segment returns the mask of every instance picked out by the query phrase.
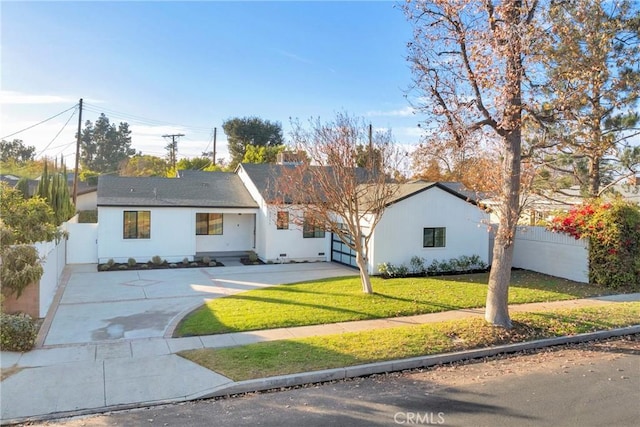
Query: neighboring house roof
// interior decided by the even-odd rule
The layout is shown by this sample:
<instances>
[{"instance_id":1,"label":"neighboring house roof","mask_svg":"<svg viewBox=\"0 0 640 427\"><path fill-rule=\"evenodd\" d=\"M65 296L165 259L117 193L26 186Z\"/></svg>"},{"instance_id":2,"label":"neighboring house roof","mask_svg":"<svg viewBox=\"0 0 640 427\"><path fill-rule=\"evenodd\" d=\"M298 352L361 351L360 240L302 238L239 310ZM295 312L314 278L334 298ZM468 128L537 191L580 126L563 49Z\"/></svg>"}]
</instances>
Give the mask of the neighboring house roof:
<instances>
[{"instance_id":1,"label":"neighboring house roof","mask_svg":"<svg viewBox=\"0 0 640 427\"><path fill-rule=\"evenodd\" d=\"M99 176L97 206L180 207L252 208L258 207L238 176L234 173L220 172L201 172L186 175L181 178Z\"/></svg>"},{"instance_id":2,"label":"neighboring house roof","mask_svg":"<svg viewBox=\"0 0 640 427\"><path fill-rule=\"evenodd\" d=\"M16 187L16 186L21 178L17 177L13 175L6 174L4 175L0 175L0 181L6 183L12 187ZM38 184L38 180L28 179L29 196L34 195L37 190Z\"/></svg>"},{"instance_id":3,"label":"neighboring house roof","mask_svg":"<svg viewBox=\"0 0 640 427\"><path fill-rule=\"evenodd\" d=\"M82 181L78 181L77 195L81 195L86 194L97 191L98 186L94 185L91 185L86 182ZM70 194L73 195L73 182L69 187Z\"/></svg>"}]
</instances>

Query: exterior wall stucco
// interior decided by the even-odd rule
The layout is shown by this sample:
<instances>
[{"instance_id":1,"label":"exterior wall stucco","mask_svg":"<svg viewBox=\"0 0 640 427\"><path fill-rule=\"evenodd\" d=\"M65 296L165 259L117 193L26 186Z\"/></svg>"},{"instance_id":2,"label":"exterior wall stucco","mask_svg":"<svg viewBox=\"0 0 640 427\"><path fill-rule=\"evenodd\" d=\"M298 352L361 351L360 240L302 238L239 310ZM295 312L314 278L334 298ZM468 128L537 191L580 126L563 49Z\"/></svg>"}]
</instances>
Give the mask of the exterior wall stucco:
<instances>
[{"instance_id":1,"label":"exterior wall stucco","mask_svg":"<svg viewBox=\"0 0 640 427\"><path fill-rule=\"evenodd\" d=\"M465 255L478 255L484 262L488 262L489 248L489 235L487 228L488 215L477 207L436 187L421 192L388 207L385 211L373 234L370 244L369 261L369 272L376 275L378 266L386 261L396 265L407 264L413 256L419 256L425 259L428 265L433 259L444 260ZM423 228L446 227L446 240L445 247L437 248L423 248Z\"/></svg>"},{"instance_id":2,"label":"exterior wall stucco","mask_svg":"<svg viewBox=\"0 0 640 427\"><path fill-rule=\"evenodd\" d=\"M98 247L98 262L105 262L112 257L117 262L125 262L131 256L141 263L157 255L171 262L177 262L187 258L192 259L198 250L198 245L204 251L231 251L252 249L253 239L253 217L256 209L169 208L129 207L103 207L99 208ZM151 211L150 239L123 239L123 211L141 211L146 210ZM223 236L197 236L204 238L197 242L195 231L195 212L215 212L224 214Z\"/></svg>"},{"instance_id":3,"label":"exterior wall stucco","mask_svg":"<svg viewBox=\"0 0 640 427\"><path fill-rule=\"evenodd\" d=\"M265 245L264 260L276 262L297 261L326 261L330 260L330 232L325 232L325 238L304 238L302 228L298 220L293 220L300 217L301 213L294 209L278 209L275 205L266 209L266 218L263 222L264 226ZM289 228L285 230L278 230L276 222L277 212L280 210L286 210L290 212L290 217Z\"/></svg>"},{"instance_id":4,"label":"exterior wall stucco","mask_svg":"<svg viewBox=\"0 0 640 427\"><path fill-rule=\"evenodd\" d=\"M195 254L195 218L191 219L190 209L178 208L119 207L98 207L99 214L98 245L98 254L99 262L105 262L111 258L118 262L126 262L128 258L132 257L140 262L148 261L151 257L158 255L170 261L178 261ZM150 239L123 239L123 211L143 211L150 210Z\"/></svg>"},{"instance_id":5,"label":"exterior wall stucco","mask_svg":"<svg viewBox=\"0 0 640 427\"><path fill-rule=\"evenodd\" d=\"M97 190L93 191L83 194L79 194L76 201L76 211L91 210L95 210L97 207Z\"/></svg>"},{"instance_id":6,"label":"exterior wall stucco","mask_svg":"<svg viewBox=\"0 0 640 427\"><path fill-rule=\"evenodd\" d=\"M238 213L227 213L223 215L223 235L196 235L196 252L248 251L254 249L254 214ZM194 231L195 229L195 219L196 213L213 212L220 212L212 209L191 209L191 215L194 219Z\"/></svg>"},{"instance_id":7,"label":"exterior wall stucco","mask_svg":"<svg viewBox=\"0 0 640 427\"><path fill-rule=\"evenodd\" d=\"M262 260L266 260L265 254L267 249L266 247L267 243L266 236L266 221L268 218L268 212L267 205L256 187L246 173L244 169L240 166L237 171L237 173L249 193L259 206L259 210L256 214L255 223L255 236L254 249L257 254Z\"/></svg>"},{"instance_id":8,"label":"exterior wall stucco","mask_svg":"<svg viewBox=\"0 0 640 427\"><path fill-rule=\"evenodd\" d=\"M259 212L256 216L256 252L260 259L266 262L307 261L330 261L330 232L325 233L325 238L303 238L302 229L300 225L293 223L294 215L300 215L299 211L290 208L290 222L288 230L278 230L276 223L277 207L269 204L263 199L260 193L243 168L239 167L237 173L252 197L260 206Z\"/></svg>"}]
</instances>

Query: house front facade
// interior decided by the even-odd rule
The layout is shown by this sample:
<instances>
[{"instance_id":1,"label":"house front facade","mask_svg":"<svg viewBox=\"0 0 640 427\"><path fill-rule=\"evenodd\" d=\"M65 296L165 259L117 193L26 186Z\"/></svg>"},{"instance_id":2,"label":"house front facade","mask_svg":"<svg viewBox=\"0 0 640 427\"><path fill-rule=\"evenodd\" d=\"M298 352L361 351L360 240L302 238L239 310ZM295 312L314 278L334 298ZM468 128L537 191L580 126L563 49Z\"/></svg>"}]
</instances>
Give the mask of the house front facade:
<instances>
[{"instance_id":1,"label":"house front facade","mask_svg":"<svg viewBox=\"0 0 640 427\"><path fill-rule=\"evenodd\" d=\"M489 255L489 215L465 195L452 189L445 184L418 182L403 185L397 198L387 206L383 216L373 232L369 254L369 264L370 270L385 262L397 265L408 265L412 257L417 256L424 259L427 265L434 260L444 261L464 255L469 256L478 255L484 263L488 263Z\"/></svg>"},{"instance_id":2,"label":"house front facade","mask_svg":"<svg viewBox=\"0 0 640 427\"><path fill-rule=\"evenodd\" d=\"M283 165L241 164L234 173L216 172L181 171L179 178L156 178L100 177L98 189L98 262L103 263L111 259L117 262L126 262L129 257L144 263L156 255L173 263L206 255L221 256L254 251L264 263L332 261L355 266L355 253L336 236L306 220L300 207L269 203L278 191L275 178ZM442 260L465 255L479 255L484 262L488 261L489 241L486 225L487 215L463 194L443 184L418 182L401 185L398 195L387 207L371 238L369 249L368 270L374 275L381 263L408 264L413 255L423 257L429 262L434 259Z\"/></svg>"},{"instance_id":3,"label":"house front facade","mask_svg":"<svg viewBox=\"0 0 640 427\"><path fill-rule=\"evenodd\" d=\"M117 262L126 262L129 257L141 262L145 262L157 255L170 262L179 262L185 258L192 260L197 256L221 253L244 252L255 248L255 226L258 207L234 173L200 173L195 176L180 178L159 178L155 177L135 178L106 176L100 177L98 189L98 263L112 259Z\"/></svg>"}]
</instances>

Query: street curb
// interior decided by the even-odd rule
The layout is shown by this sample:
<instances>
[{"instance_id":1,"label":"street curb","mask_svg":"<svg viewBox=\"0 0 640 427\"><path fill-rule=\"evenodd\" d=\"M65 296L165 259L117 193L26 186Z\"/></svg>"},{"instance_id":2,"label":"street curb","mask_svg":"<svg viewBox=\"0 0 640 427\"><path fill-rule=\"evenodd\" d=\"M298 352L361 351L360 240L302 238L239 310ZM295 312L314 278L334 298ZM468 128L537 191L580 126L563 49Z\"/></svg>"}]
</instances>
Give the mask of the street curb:
<instances>
[{"instance_id":1,"label":"street curb","mask_svg":"<svg viewBox=\"0 0 640 427\"><path fill-rule=\"evenodd\" d=\"M71 411L56 412L42 415L0 420L0 425L11 425L28 422L36 422L81 416L85 416L146 407L151 407L239 394L263 391L274 389L304 385L398 371L427 367L461 361L542 348L611 338L640 333L640 324L627 327L589 333L497 346L486 348L404 359L395 360L324 370L278 376L242 381L223 386L210 390L185 396L168 399L114 405Z\"/></svg>"},{"instance_id":2,"label":"street curb","mask_svg":"<svg viewBox=\"0 0 640 427\"><path fill-rule=\"evenodd\" d=\"M196 399L203 399L282 388L371 375L427 367L461 361L542 348L610 338L640 333L640 325L609 330L580 334L498 346L493 347L434 355L372 363L347 367L270 377L236 382L229 386L223 386L197 396Z\"/></svg>"}]
</instances>

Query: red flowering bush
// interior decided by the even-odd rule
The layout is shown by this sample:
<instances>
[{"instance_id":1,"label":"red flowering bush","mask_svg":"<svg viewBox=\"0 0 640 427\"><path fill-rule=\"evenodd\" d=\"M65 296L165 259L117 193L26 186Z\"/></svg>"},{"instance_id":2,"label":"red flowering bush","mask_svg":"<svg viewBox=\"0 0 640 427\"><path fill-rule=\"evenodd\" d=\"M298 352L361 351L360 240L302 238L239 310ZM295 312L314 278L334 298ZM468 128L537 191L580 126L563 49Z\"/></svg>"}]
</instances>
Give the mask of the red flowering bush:
<instances>
[{"instance_id":1,"label":"red flowering bush","mask_svg":"<svg viewBox=\"0 0 640 427\"><path fill-rule=\"evenodd\" d=\"M591 282L615 289L621 288L640 289L640 207L635 204L618 200L611 203L600 203L595 200L572 209L568 212L557 215L549 227L553 231L568 234L577 239L585 238L589 240L589 276Z\"/></svg>"}]
</instances>

